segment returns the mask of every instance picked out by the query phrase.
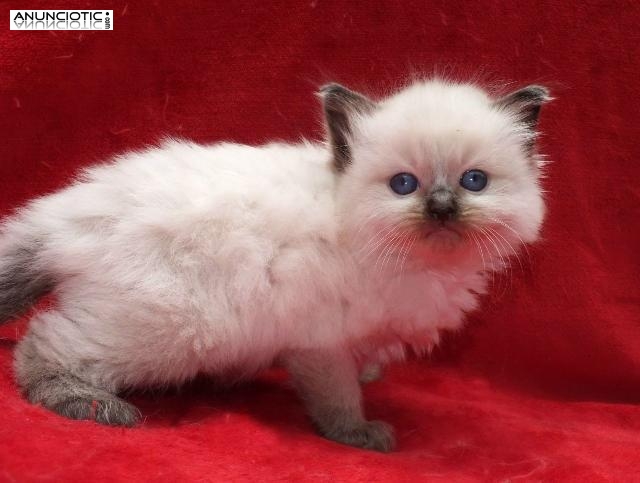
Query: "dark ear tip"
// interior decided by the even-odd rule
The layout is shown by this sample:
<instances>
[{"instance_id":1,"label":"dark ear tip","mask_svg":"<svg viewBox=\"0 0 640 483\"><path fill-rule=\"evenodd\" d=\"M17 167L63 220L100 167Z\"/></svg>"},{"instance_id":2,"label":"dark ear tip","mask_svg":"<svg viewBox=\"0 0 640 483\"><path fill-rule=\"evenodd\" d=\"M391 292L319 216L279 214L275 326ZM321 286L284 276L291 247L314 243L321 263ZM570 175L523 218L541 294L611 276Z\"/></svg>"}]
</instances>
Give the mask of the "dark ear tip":
<instances>
[{"instance_id":1,"label":"dark ear tip","mask_svg":"<svg viewBox=\"0 0 640 483\"><path fill-rule=\"evenodd\" d=\"M529 85L507 96L506 99L510 99L513 102L535 105L541 105L553 99L550 95L549 89L540 85Z\"/></svg>"},{"instance_id":2,"label":"dark ear tip","mask_svg":"<svg viewBox=\"0 0 640 483\"><path fill-rule=\"evenodd\" d=\"M547 87L539 85L530 85L524 89L530 93L532 100L534 99L540 103L544 103L553 100Z\"/></svg>"},{"instance_id":3,"label":"dark ear tip","mask_svg":"<svg viewBox=\"0 0 640 483\"><path fill-rule=\"evenodd\" d=\"M330 96L337 93L346 91L347 89L341 85L335 82L331 82L320 87L318 94L321 97L325 97Z\"/></svg>"}]
</instances>

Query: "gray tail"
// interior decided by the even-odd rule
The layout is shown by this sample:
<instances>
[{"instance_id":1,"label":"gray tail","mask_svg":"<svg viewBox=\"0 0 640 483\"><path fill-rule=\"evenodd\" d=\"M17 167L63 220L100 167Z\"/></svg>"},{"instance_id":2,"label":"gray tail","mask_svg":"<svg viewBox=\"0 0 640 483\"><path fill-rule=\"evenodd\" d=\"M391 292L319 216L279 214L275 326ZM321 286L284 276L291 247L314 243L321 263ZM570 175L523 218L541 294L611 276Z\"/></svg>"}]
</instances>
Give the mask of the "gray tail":
<instances>
[{"instance_id":1,"label":"gray tail","mask_svg":"<svg viewBox=\"0 0 640 483\"><path fill-rule=\"evenodd\" d=\"M40 297L52 290L54 284L53 278L40 268L38 261L39 244L26 241L17 242L6 238L12 238L5 233L0 241L0 324L20 315L30 308Z\"/></svg>"}]
</instances>

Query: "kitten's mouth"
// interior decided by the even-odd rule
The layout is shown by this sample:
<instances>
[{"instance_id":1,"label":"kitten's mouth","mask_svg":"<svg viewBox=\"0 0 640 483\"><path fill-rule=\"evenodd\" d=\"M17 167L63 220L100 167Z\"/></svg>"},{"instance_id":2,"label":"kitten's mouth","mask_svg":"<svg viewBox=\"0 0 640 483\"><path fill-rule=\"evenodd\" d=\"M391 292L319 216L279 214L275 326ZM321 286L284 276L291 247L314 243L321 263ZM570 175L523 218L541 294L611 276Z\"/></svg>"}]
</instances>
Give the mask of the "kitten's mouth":
<instances>
[{"instance_id":1,"label":"kitten's mouth","mask_svg":"<svg viewBox=\"0 0 640 483\"><path fill-rule=\"evenodd\" d=\"M425 233L425 237L436 236L441 236L444 234L449 234L456 235L460 237L462 234L459 228L448 222L438 222L436 223L431 223L426 226L424 231Z\"/></svg>"},{"instance_id":2,"label":"kitten's mouth","mask_svg":"<svg viewBox=\"0 0 640 483\"><path fill-rule=\"evenodd\" d=\"M436 243L445 246L452 246L460 242L463 237L462 233L460 229L447 222L440 222L436 223L431 223L425 226L424 232L424 238L431 243Z\"/></svg>"}]
</instances>

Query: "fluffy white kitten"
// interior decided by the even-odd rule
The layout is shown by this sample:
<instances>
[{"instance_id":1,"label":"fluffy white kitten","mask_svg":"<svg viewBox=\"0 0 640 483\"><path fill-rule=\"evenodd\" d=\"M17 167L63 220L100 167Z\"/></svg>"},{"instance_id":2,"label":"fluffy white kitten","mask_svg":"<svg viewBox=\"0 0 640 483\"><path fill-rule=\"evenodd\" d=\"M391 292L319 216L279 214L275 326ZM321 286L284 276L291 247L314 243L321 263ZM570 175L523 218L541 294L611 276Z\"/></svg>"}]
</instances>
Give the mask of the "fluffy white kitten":
<instances>
[{"instance_id":1,"label":"fluffy white kitten","mask_svg":"<svg viewBox=\"0 0 640 483\"><path fill-rule=\"evenodd\" d=\"M393 445L393 432L387 424L364 419L358 373L370 378L377 364L402 357L407 345L419 352L437 342L439 329L457 329L487 287L487 272L503 268L503 260L522 244L536 240L544 210L539 183L541 165L533 150L539 107L549 99L546 88L532 85L495 100L473 85L421 81L378 103L334 83L321 89L329 143L277 144L255 147L227 143L205 146L174 140L156 149L119 156L109 163L86 170L70 188L35 200L4 222L0 239L0 320L19 314L44 293L54 291L58 306L35 315L16 352L16 377L27 398L68 417L118 425L133 425L139 417L137 409L115 395L127 388L179 384L201 373L222 377L252 375L278 361L287 368L319 432L332 440L387 452Z\"/></svg>"}]
</instances>

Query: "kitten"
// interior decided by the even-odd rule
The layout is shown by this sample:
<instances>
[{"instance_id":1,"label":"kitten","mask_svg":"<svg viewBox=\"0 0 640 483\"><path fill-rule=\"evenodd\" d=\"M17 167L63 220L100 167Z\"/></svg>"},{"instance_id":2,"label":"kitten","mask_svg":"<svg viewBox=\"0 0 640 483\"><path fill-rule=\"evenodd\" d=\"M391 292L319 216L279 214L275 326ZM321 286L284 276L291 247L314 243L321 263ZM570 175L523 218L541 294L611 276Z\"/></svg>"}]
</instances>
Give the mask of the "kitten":
<instances>
[{"instance_id":1,"label":"kitten","mask_svg":"<svg viewBox=\"0 0 640 483\"><path fill-rule=\"evenodd\" d=\"M248 377L278 361L287 368L317 430L329 440L386 452L394 446L393 429L383 422L364 419L359 381L377 377L378 365L403 357L407 346L420 353L438 342L438 330L460 328L465 313L477 308L478 295L486 292L488 272L499 270L520 245L536 240L545 209L539 185L542 164L533 147L540 106L550 99L545 88L532 85L495 100L473 85L420 81L378 103L334 83L321 89L329 143L271 144L259 148L227 143L203 146L184 141L170 141L156 149L119 156L110 163L87 169L71 187L35 200L4 222L0 239L0 320L20 314L48 291L57 295L57 307L35 314L14 355L17 381L27 398L65 416L131 427L140 417L138 410L115 394L129 388L179 384L201 373L222 377L232 373Z\"/></svg>"}]
</instances>

